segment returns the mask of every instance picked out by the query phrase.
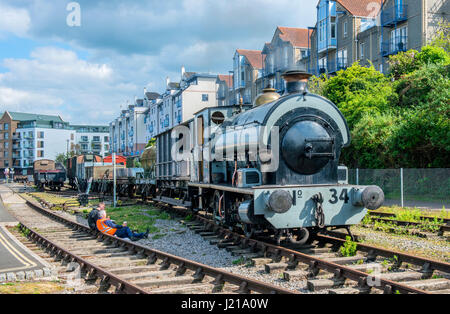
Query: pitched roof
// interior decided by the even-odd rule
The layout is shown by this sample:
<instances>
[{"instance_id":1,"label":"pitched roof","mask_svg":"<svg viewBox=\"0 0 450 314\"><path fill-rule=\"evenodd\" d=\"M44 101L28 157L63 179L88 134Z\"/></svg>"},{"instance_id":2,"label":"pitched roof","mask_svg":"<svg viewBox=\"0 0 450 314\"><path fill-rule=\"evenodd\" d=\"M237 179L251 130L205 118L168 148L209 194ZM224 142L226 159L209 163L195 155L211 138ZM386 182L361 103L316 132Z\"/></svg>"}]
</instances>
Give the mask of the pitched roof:
<instances>
[{"instance_id":1,"label":"pitched roof","mask_svg":"<svg viewBox=\"0 0 450 314\"><path fill-rule=\"evenodd\" d=\"M34 121L32 120L41 121L47 121L64 122L62 118L59 116L50 115L36 114L25 113L13 112L8 111L8 112L13 120L18 121Z\"/></svg>"},{"instance_id":2,"label":"pitched roof","mask_svg":"<svg viewBox=\"0 0 450 314\"><path fill-rule=\"evenodd\" d=\"M218 75L218 79L221 81L224 81L230 89L233 85L233 76L231 75Z\"/></svg>"},{"instance_id":3,"label":"pitched roof","mask_svg":"<svg viewBox=\"0 0 450 314\"><path fill-rule=\"evenodd\" d=\"M372 11L377 8L376 4L380 4L379 5L378 9L380 9L382 4L385 0L357 0L359 1L351 0L337 0L337 3L338 2L354 16L367 17L372 16L375 12L375 16L379 13L377 12Z\"/></svg>"},{"instance_id":4,"label":"pitched roof","mask_svg":"<svg viewBox=\"0 0 450 314\"><path fill-rule=\"evenodd\" d=\"M144 95L146 96L148 100L155 100L161 96L159 93L153 92L148 92Z\"/></svg>"},{"instance_id":5,"label":"pitched roof","mask_svg":"<svg viewBox=\"0 0 450 314\"><path fill-rule=\"evenodd\" d=\"M311 30L306 29L302 28L282 27L278 27L276 28L280 30L280 38L285 41L291 42L294 47L299 47L306 48L308 47L308 43L309 35L311 34Z\"/></svg>"},{"instance_id":6,"label":"pitched roof","mask_svg":"<svg viewBox=\"0 0 450 314\"><path fill-rule=\"evenodd\" d=\"M248 61L254 68L258 69L262 69L263 67L263 62L265 57L260 50L250 50L238 49L237 52L241 55L245 56Z\"/></svg>"}]
</instances>

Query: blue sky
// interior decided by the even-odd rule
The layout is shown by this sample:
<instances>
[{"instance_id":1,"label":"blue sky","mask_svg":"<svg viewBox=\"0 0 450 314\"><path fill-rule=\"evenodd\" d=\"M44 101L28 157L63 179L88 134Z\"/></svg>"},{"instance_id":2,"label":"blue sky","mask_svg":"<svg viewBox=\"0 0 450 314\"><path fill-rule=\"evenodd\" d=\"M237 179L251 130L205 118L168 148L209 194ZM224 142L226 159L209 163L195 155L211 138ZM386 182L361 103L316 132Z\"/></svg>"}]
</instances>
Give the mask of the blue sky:
<instances>
[{"instance_id":1,"label":"blue sky","mask_svg":"<svg viewBox=\"0 0 450 314\"><path fill-rule=\"evenodd\" d=\"M135 96L142 97L144 87L155 92L163 92L165 79L168 75L173 80L179 80L181 66L185 66L187 71L227 74L232 68L232 59L235 49L262 49L264 43L271 40L276 26L301 27L314 26L316 1L312 0L154 0L95 0L78 0L81 10L81 27L68 27L66 20L70 12L65 9L71 1L59 0L0 0L0 111L6 110L60 114L67 121L74 123L107 124L119 113L121 106L133 101Z\"/></svg>"}]
</instances>

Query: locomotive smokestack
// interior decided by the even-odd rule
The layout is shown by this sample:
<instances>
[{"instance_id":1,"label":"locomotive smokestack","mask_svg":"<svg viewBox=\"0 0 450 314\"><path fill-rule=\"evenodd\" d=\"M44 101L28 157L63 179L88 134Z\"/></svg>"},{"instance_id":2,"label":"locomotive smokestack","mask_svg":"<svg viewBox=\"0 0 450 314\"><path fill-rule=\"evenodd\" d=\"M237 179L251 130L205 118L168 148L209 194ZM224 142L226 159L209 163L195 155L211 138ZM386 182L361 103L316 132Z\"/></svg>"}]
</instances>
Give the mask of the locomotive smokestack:
<instances>
[{"instance_id":1,"label":"locomotive smokestack","mask_svg":"<svg viewBox=\"0 0 450 314\"><path fill-rule=\"evenodd\" d=\"M294 94L297 93L301 93L305 94L308 92L307 87L308 80L312 75L304 71L300 70L289 70L284 73L283 73L282 77L286 82L286 91L284 95Z\"/></svg>"}]
</instances>

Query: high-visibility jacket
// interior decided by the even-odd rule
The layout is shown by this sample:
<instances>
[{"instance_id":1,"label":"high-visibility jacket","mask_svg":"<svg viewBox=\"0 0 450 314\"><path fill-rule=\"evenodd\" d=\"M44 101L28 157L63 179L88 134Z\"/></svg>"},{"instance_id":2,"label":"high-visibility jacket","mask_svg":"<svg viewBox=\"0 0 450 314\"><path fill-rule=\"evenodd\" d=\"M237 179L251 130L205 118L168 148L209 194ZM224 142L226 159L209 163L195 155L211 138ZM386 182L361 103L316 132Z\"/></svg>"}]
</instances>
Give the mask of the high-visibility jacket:
<instances>
[{"instance_id":1,"label":"high-visibility jacket","mask_svg":"<svg viewBox=\"0 0 450 314\"><path fill-rule=\"evenodd\" d=\"M97 229L102 233L110 235L114 235L116 233L117 229L109 227L105 222L105 221L109 219L105 218L103 219L101 219L97 220L96 225L97 223Z\"/></svg>"}]
</instances>

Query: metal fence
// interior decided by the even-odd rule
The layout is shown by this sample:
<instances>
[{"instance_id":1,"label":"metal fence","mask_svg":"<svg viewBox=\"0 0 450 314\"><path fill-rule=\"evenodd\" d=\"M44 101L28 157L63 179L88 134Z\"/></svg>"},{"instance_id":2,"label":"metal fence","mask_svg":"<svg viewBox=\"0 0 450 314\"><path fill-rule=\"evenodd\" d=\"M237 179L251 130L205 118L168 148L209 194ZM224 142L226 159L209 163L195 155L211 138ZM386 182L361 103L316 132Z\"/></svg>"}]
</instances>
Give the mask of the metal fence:
<instances>
[{"instance_id":1,"label":"metal fence","mask_svg":"<svg viewBox=\"0 0 450 314\"><path fill-rule=\"evenodd\" d=\"M432 169L349 169L349 183L363 185L377 185L382 188L385 194L385 205L396 205L404 207L414 207L438 210L444 207L448 210L450 209L450 168L439 169L434 168Z\"/></svg>"}]
</instances>

